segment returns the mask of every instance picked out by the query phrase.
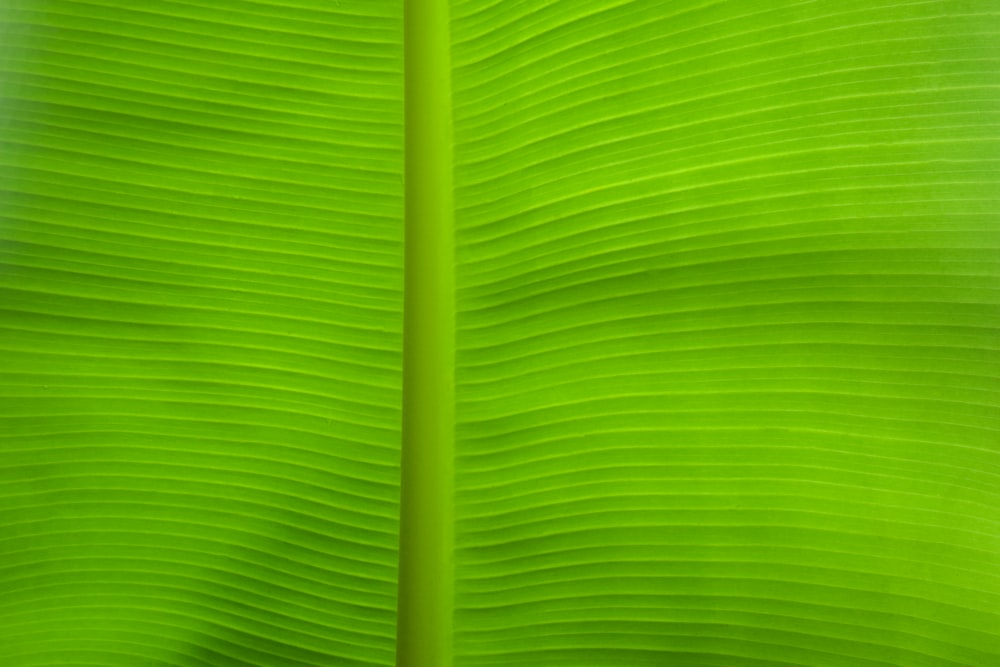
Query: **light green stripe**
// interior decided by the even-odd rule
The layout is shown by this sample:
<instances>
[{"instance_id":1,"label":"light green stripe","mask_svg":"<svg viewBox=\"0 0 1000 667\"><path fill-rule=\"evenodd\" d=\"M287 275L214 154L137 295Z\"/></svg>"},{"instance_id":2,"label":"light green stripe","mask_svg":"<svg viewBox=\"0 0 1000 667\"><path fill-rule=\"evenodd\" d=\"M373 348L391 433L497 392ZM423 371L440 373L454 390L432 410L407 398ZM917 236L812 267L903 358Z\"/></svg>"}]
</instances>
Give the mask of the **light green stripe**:
<instances>
[{"instance_id":1,"label":"light green stripe","mask_svg":"<svg viewBox=\"0 0 1000 667\"><path fill-rule=\"evenodd\" d=\"M406 237L404 379L400 576L397 657L399 667L443 667L451 664L453 516L452 503L454 396L454 263L452 180L452 141L448 9L446 0L407 0L405 7Z\"/></svg>"}]
</instances>

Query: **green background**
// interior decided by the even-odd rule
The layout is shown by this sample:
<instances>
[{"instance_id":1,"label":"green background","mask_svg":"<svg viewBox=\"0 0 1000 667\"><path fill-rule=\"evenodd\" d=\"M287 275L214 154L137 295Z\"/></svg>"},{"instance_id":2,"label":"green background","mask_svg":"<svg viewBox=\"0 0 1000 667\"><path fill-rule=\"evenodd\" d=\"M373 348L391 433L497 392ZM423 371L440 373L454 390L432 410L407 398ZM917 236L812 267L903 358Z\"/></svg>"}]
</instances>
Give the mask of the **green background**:
<instances>
[{"instance_id":1,"label":"green background","mask_svg":"<svg viewBox=\"0 0 1000 667\"><path fill-rule=\"evenodd\" d=\"M0 132L3 194L0 296L0 666L54 666L391 665L395 643L403 265L402 15L392 2L340 9L327 2L53 1L6 4L4 78L9 113Z\"/></svg>"},{"instance_id":2,"label":"green background","mask_svg":"<svg viewBox=\"0 0 1000 667\"><path fill-rule=\"evenodd\" d=\"M392 665L444 666L991 667L1000 663L1000 267L998 10L990 0L630 0L235 1L10 0L0 4L0 562L0 666Z\"/></svg>"},{"instance_id":3,"label":"green background","mask_svg":"<svg viewBox=\"0 0 1000 667\"><path fill-rule=\"evenodd\" d=\"M1000 665L1000 534L998 530L998 274L1000 262L997 6L989 2L662 2L457 2L452 7L457 252L456 665L768 667L777 666Z\"/></svg>"}]
</instances>

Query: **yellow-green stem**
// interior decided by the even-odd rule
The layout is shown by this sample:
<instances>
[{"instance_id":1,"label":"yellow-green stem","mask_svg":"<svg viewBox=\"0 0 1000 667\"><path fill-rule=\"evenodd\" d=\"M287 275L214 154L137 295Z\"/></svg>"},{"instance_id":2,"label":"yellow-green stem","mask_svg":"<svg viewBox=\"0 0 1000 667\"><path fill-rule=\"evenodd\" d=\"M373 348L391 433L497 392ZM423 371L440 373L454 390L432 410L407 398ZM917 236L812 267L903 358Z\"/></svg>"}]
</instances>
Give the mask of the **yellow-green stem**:
<instances>
[{"instance_id":1,"label":"yellow-green stem","mask_svg":"<svg viewBox=\"0 0 1000 667\"><path fill-rule=\"evenodd\" d=\"M453 563L454 339L454 264L450 66L447 0L405 0L405 87L406 159L405 169L406 223L402 471L397 666L402 667L449 667L452 661Z\"/></svg>"}]
</instances>

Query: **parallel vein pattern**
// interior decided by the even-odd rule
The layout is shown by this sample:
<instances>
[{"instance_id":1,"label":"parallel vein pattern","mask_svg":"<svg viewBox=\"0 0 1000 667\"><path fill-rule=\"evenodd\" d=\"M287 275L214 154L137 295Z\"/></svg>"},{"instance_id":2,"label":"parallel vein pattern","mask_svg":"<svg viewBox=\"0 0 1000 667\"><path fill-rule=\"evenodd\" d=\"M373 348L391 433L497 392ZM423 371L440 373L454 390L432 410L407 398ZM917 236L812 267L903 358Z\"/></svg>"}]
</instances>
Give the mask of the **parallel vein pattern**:
<instances>
[{"instance_id":1,"label":"parallel vein pattern","mask_svg":"<svg viewBox=\"0 0 1000 667\"><path fill-rule=\"evenodd\" d=\"M0 665L14 667L53 665L386 665L394 660L402 283L402 15L397 3L149 0L57 0L4 3L2 185L0 200L0 495Z\"/></svg>"},{"instance_id":2,"label":"parallel vein pattern","mask_svg":"<svg viewBox=\"0 0 1000 667\"><path fill-rule=\"evenodd\" d=\"M993 2L881 0L745 2L698 1L511 2L456 0L453 11L457 251L456 665L544 666L831 667L1000 665L1000 308L998 14Z\"/></svg>"}]
</instances>

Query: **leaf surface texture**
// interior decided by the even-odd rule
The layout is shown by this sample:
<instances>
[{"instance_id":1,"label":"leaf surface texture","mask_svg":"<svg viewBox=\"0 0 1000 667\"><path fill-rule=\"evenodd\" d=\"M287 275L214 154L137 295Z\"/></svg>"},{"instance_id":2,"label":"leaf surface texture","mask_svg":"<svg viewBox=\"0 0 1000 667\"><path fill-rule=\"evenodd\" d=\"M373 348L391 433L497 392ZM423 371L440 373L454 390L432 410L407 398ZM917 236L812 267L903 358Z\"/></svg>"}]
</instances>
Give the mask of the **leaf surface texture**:
<instances>
[{"instance_id":1,"label":"leaf surface texture","mask_svg":"<svg viewBox=\"0 0 1000 667\"><path fill-rule=\"evenodd\" d=\"M457 257L456 665L550 666L683 665L687 667L993 665L1000 659L998 523L997 245L997 15L988 2L555 2L509 3L470 0L453 3Z\"/></svg>"},{"instance_id":2,"label":"leaf surface texture","mask_svg":"<svg viewBox=\"0 0 1000 667\"><path fill-rule=\"evenodd\" d=\"M0 286L0 402L2 462L0 469L0 663L7 665L386 665L394 662L402 303L402 13L394 3L184 1L60 1L5 3L3 181Z\"/></svg>"},{"instance_id":3,"label":"leaf surface texture","mask_svg":"<svg viewBox=\"0 0 1000 667\"><path fill-rule=\"evenodd\" d=\"M761 4L731 0L451 1L451 151L455 250L454 667L888 667L992 667L1000 662L1000 342L998 12L989 0L778 0ZM395 662L403 341L404 178L403 3L258 0L13 0L0 4L0 186L0 665L51 666L389 665Z\"/></svg>"}]
</instances>

